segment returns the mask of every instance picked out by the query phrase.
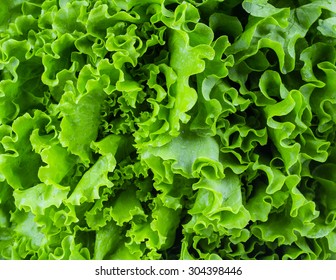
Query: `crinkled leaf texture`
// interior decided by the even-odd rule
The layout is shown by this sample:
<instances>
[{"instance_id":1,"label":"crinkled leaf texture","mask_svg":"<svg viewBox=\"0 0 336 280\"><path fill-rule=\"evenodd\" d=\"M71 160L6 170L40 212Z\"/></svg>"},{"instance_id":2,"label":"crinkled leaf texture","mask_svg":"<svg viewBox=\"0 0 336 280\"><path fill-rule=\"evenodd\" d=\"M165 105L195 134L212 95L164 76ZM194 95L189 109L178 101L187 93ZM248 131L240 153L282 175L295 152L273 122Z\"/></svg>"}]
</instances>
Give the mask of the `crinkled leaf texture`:
<instances>
[{"instance_id":1,"label":"crinkled leaf texture","mask_svg":"<svg viewBox=\"0 0 336 280\"><path fill-rule=\"evenodd\" d=\"M320 0L281 1L269 0L117 0L70 0L66 1L46 0L9 1L0 2L0 259L332 259L336 259L336 52L336 6L332 1Z\"/></svg>"}]
</instances>

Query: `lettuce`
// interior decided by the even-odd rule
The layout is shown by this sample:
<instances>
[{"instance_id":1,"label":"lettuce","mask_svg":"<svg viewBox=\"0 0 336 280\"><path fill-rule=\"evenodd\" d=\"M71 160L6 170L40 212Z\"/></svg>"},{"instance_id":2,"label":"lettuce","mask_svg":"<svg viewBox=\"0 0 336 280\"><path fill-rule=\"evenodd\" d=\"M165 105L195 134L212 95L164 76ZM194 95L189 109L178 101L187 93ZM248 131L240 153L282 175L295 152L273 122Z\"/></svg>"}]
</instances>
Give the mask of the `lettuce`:
<instances>
[{"instance_id":1,"label":"lettuce","mask_svg":"<svg viewBox=\"0 0 336 280\"><path fill-rule=\"evenodd\" d=\"M321 0L278 1L268 0L97 0L21 0L0 2L0 259L258 259L336 259L336 95L336 59L335 44L336 6L331 1Z\"/></svg>"}]
</instances>

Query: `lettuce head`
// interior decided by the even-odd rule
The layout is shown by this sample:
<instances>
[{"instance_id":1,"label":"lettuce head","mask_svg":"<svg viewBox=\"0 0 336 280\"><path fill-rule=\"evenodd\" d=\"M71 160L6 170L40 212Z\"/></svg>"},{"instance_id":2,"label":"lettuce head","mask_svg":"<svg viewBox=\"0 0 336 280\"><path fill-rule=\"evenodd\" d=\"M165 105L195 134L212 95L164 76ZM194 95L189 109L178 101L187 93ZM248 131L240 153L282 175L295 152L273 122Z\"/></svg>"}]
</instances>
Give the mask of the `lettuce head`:
<instances>
[{"instance_id":1,"label":"lettuce head","mask_svg":"<svg viewBox=\"0 0 336 280\"><path fill-rule=\"evenodd\" d=\"M0 259L7 259L256 259L336 259L336 3L325 0L21 0L2 0L0 4Z\"/></svg>"}]
</instances>

